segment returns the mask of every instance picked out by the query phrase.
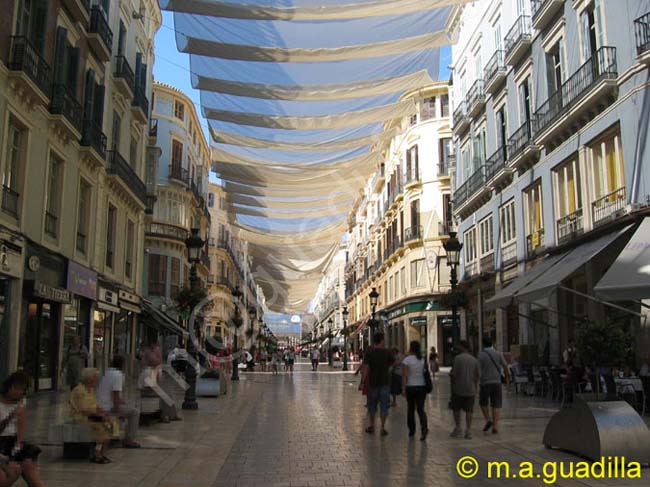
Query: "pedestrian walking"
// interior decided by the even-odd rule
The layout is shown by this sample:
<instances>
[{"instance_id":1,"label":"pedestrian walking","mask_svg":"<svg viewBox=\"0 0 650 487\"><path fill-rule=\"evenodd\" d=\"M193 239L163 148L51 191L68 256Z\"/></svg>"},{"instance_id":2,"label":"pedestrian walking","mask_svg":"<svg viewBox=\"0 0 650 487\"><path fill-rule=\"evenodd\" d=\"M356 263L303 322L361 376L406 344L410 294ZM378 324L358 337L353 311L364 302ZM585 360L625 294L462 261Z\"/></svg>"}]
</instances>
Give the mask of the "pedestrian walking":
<instances>
[{"instance_id":1,"label":"pedestrian walking","mask_svg":"<svg viewBox=\"0 0 650 487\"><path fill-rule=\"evenodd\" d=\"M472 439L471 431L472 417L476 393L480 378L480 368L478 360L470 354L470 347L467 341L461 340L459 344L460 353L455 357L450 375L452 388L451 405L453 411L455 427L450 436L459 438L462 434L461 421L461 410L465 412L466 425L465 438Z\"/></svg>"},{"instance_id":2,"label":"pedestrian walking","mask_svg":"<svg viewBox=\"0 0 650 487\"><path fill-rule=\"evenodd\" d=\"M312 369L315 373L318 369L318 367L320 359L320 352L317 348L313 348L311 352Z\"/></svg>"},{"instance_id":3,"label":"pedestrian walking","mask_svg":"<svg viewBox=\"0 0 650 487\"><path fill-rule=\"evenodd\" d=\"M81 342L81 338L79 335L75 335L72 339L72 343L67 347L63 361L63 367L66 371L66 382L72 391L81 381L81 372L88 364L89 353L87 348Z\"/></svg>"},{"instance_id":4,"label":"pedestrian walking","mask_svg":"<svg viewBox=\"0 0 650 487\"><path fill-rule=\"evenodd\" d=\"M293 375L295 360L295 352L293 348L294 347L289 347L287 357L287 367L290 374Z\"/></svg>"},{"instance_id":5,"label":"pedestrian walking","mask_svg":"<svg viewBox=\"0 0 650 487\"><path fill-rule=\"evenodd\" d=\"M432 346L430 350L429 357L428 356L429 367L431 374L432 378L436 376L434 375L439 371L438 356L437 351L435 346Z\"/></svg>"},{"instance_id":6,"label":"pedestrian walking","mask_svg":"<svg viewBox=\"0 0 650 487\"><path fill-rule=\"evenodd\" d=\"M267 372L268 354L267 350L263 347L259 353L259 360L261 367L262 372Z\"/></svg>"},{"instance_id":7,"label":"pedestrian walking","mask_svg":"<svg viewBox=\"0 0 650 487\"><path fill-rule=\"evenodd\" d=\"M276 351L271 353L271 371L273 375L278 375L279 371L278 372L278 367L280 360L280 355L278 351Z\"/></svg>"},{"instance_id":8,"label":"pedestrian walking","mask_svg":"<svg viewBox=\"0 0 650 487\"><path fill-rule=\"evenodd\" d=\"M390 368L394 361L393 355L391 351L385 348L384 340L385 338L383 332L376 332L373 336L373 345L364 356L364 377L367 381L368 386L367 401L367 405L369 417L369 423L365 431L369 434L375 433L375 422L377 411L380 410L381 432L382 437L388 434L385 428L385 424L387 419L390 407L390 385L391 381L390 372Z\"/></svg>"},{"instance_id":9,"label":"pedestrian walking","mask_svg":"<svg viewBox=\"0 0 650 487\"><path fill-rule=\"evenodd\" d=\"M508 376L505 372L507 369L507 363L502 353L496 350L493 346L492 339L487 336L482 339L483 349L478 356L481 372L479 399L479 404L486 422L482 432L486 432L492 429L492 434L499 434L498 426L502 404L502 384L508 384ZM491 415L489 405L492 408Z\"/></svg>"},{"instance_id":10,"label":"pedestrian walking","mask_svg":"<svg viewBox=\"0 0 650 487\"><path fill-rule=\"evenodd\" d=\"M391 391L392 401L391 406L396 408L397 404L397 396L401 395L403 387L402 380L403 375L402 362L403 357L402 357L397 348L393 348L392 351L394 359L393 365L391 367Z\"/></svg>"},{"instance_id":11,"label":"pedestrian walking","mask_svg":"<svg viewBox=\"0 0 650 487\"><path fill-rule=\"evenodd\" d=\"M428 424L424 406L427 394L425 375L425 371L427 364L421 352L421 345L419 341L411 341L409 345L409 352L402 362L402 381L404 393L407 401L407 425L409 432L409 437L413 437L416 431L415 412L417 410L420 423L421 433L421 442L426 439L428 432Z\"/></svg>"}]
</instances>

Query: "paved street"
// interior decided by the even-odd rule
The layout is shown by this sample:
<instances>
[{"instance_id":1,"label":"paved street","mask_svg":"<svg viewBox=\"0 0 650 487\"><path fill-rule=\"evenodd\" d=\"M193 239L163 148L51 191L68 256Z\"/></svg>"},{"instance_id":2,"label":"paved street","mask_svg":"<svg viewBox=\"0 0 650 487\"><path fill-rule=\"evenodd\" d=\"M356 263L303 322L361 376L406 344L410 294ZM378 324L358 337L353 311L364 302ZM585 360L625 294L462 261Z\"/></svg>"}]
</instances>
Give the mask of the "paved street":
<instances>
[{"instance_id":1,"label":"paved street","mask_svg":"<svg viewBox=\"0 0 650 487\"><path fill-rule=\"evenodd\" d=\"M146 426L141 429L142 450L111 449L109 455L115 463L105 466L60 460L61 446L45 445L41 468L48 487L108 486L167 487L260 486L270 487L291 486L400 486L501 485L509 483L516 486L543 485L542 480L463 480L456 475L455 463L461 456L474 455L481 464L487 460L512 461L514 466L525 459L537 464L545 460L577 460L566 453L545 450L540 441L546 420L555 412L550 402L518 396L508 401L500 437L480 433L481 421L477 421L473 440L449 439L450 414L447 409L448 377L436 378L436 392L428 401L431 433L426 443L408 439L405 424L405 403L401 401L390 417L388 438L363 433L364 410L362 397L357 390L357 378L339 371L312 373L308 364L299 364L295 375L242 374L242 381L234 386L231 394L215 399L200 400L199 412L186 413L184 422ZM46 443L46 424L66 411L61 397L41 396L39 412L31 411L31 429L36 428L38 441ZM647 485L650 472L646 467L643 480L561 480L556 485L582 485L605 486ZM58 404L46 406L49 399Z\"/></svg>"}]
</instances>

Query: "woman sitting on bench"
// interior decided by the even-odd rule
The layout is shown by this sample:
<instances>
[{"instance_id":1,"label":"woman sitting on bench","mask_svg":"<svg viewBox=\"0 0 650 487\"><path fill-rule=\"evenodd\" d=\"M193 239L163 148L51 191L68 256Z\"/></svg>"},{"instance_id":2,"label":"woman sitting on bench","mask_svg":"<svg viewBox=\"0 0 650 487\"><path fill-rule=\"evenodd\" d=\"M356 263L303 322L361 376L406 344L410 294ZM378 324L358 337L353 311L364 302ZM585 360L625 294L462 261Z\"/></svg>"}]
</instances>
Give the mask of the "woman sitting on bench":
<instances>
[{"instance_id":1,"label":"woman sitting on bench","mask_svg":"<svg viewBox=\"0 0 650 487\"><path fill-rule=\"evenodd\" d=\"M96 389L100 375L98 370L94 368L87 368L82 370L81 375L81 383L74 388L70 397L70 403L73 421L78 424L85 424L89 426L92 440L95 442L95 448L91 455L90 460L92 463L105 464L112 462L104 454L107 445L113 435L114 421L112 417L98 406L96 396Z\"/></svg>"}]
</instances>

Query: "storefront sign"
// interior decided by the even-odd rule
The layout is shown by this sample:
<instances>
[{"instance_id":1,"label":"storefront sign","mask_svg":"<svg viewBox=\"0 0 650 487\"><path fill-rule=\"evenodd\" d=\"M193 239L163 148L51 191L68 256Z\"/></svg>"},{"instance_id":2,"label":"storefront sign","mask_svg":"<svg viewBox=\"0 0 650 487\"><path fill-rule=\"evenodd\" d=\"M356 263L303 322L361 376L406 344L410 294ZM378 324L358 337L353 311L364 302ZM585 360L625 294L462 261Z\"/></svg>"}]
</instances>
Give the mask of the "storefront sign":
<instances>
[{"instance_id":1,"label":"storefront sign","mask_svg":"<svg viewBox=\"0 0 650 487\"><path fill-rule=\"evenodd\" d=\"M439 304L434 302L428 301L424 301L422 302L418 302L405 304L391 310L387 314L388 320L392 320L400 316L411 313L429 311L435 311L440 309Z\"/></svg>"},{"instance_id":2,"label":"storefront sign","mask_svg":"<svg viewBox=\"0 0 650 487\"><path fill-rule=\"evenodd\" d=\"M426 326L427 324L427 318L425 317L412 317L414 318L410 318L410 325L413 326Z\"/></svg>"},{"instance_id":3,"label":"storefront sign","mask_svg":"<svg viewBox=\"0 0 650 487\"><path fill-rule=\"evenodd\" d=\"M22 277L23 264L22 259L22 248L4 242L0 242L0 272L9 276L18 278Z\"/></svg>"},{"instance_id":4,"label":"storefront sign","mask_svg":"<svg viewBox=\"0 0 650 487\"><path fill-rule=\"evenodd\" d=\"M33 296L46 300L51 301L62 303L71 303L71 293L67 290L58 288L51 286L39 281L34 281L33 286Z\"/></svg>"},{"instance_id":5,"label":"storefront sign","mask_svg":"<svg viewBox=\"0 0 650 487\"><path fill-rule=\"evenodd\" d=\"M134 294L128 292L124 290L119 290L120 308L137 313L141 313L141 298Z\"/></svg>"},{"instance_id":6,"label":"storefront sign","mask_svg":"<svg viewBox=\"0 0 650 487\"><path fill-rule=\"evenodd\" d=\"M76 295L85 297L95 301L97 295L97 273L72 261L68 261L67 289Z\"/></svg>"},{"instance_id":7,"label":"storefront sign","mask_svg":"<svg viewBox=\"0 0 650 487\"><path fill-rule=\"evenodd\" d=\"M115 313L119 313L120 310L118 306L118 294L106 288L98 287L98 308Z\"/></svg>"}]
</instances>

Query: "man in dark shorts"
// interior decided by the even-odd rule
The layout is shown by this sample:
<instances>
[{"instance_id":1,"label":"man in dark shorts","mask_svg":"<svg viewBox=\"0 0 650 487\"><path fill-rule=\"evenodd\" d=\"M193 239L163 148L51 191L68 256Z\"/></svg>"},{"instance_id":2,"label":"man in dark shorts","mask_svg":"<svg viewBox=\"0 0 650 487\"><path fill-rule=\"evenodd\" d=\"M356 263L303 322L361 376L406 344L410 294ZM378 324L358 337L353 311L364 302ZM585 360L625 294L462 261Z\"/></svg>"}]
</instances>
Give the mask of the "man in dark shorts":
<instances>
[{"instance_id":1,"label":"man in dark shorts","mask_svg":"<svg viewBox=\"0 0 650 487\"><path fill-rule=\"evenodd\" d=\"M394 361L394 357L391 351L385 348L384 343L384 334L381 332L376 332L373 336L373 345L364 356L364 380L367 380L368 386L367 405L369 417L369 424L365 431L370 434L374 433L375 425L375 419L378 408L380 410L381 430L381 435L385 436L388 434L385 428L385 423L387 418L391 400L390 395L390 385L391 381L390 368Z\"/></svg>"},{"instance_id":2,"label":"man in dark shorts","mask_svg":"<svg viewBox=\"0 0 650 487\"><path fill-rule=\"evenodd\" d=\"M460 353L455 357L452 369L450 373L452 388L451 406L453 411L455 423L455 427L450 436L455 438L462 436L461 419L461 410L465 411L466 422L465 439L472 439L471 426L475 397L480 377L480 368L479 363L469 352L470 348L467 341L463 340L459 342Z\"/></svg>"},{"instance_id":3,"label":"man in dark shorts","mask_svg":"<svg viewBox=\"0 0 650 487\"><path fill-rule=\"evenodd\" d=\"M489 336L485 336L482 341L484 349L478 355L481 372L479 399L479 404L486 422L483 431L486 432L492 427L492 434L497 434L500 411L502 407L502 377L504 377L507 384L508 379L507 368L507 363L502 353L498 351L493 347L492 340ZM490 416L489 404L492 408L492 416Z\"/></svg>"}]
</instances>

